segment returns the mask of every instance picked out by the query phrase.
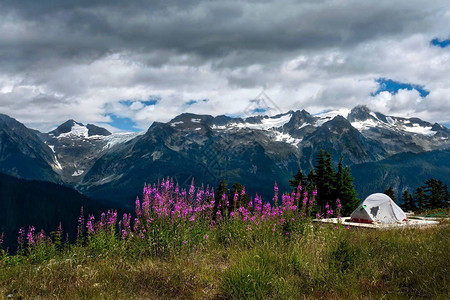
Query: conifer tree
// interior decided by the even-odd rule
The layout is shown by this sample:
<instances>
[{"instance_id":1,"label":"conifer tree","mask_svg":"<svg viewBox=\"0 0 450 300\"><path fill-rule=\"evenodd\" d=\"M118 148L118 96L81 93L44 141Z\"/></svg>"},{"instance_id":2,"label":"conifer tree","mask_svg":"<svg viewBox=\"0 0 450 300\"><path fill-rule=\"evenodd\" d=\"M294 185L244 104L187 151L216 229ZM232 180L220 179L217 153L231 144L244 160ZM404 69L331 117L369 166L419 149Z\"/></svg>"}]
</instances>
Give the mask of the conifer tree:
<instances>
[{"instance_id":1,"label":"conifer tree","mask_svg":"<svg viewBox=\"0 0 450 300\"><path fill-rule=\"evenodd\" d=\"M405 190L402 196L402 200L403 204L402 205L402 209L406 211L415 211L417 208L414 200L412 196L408 191L409 190Z\"/></svg>"},{"instance_id":2,"label":"conifer tree","mask_svg":"<svg viewBox=\"0 0 450 300\"><path fill-rule=\"evenodd\" d=\"M427 198L428 208L444 208L446 204L446 186L444 186L443 182L439 180L433 179L435 178L430 178L429 180L425 181L425 186L423 186L423 189L425 193Z\"/></svg>"},{"instance_id":3,"label":"conifer tree","mask_svg":"<svg viewBox=\"0 0 450 300\"><path fill-rule=\"evenodd\" d=\"M338 165L338 170L336 176L336 181L335 185L336 189L336 199L340 199L342 206L341 212L344 216L348 215L356 209L360 202L357 196L353 183L353 179L350 173L350 169L348 167L346 168L343 167L343 156L341 158Z\"/></svg>"},{"instance_id":4,"label":"conifer tree","mask_svg":"<svg viewBox=\"0 0 450 300\"><path fill-rule=\"evenodd\" d=\"M428 208L427 197L422 187L418 187L414 195L414 199L417 204L418 208L418 209L422 210Z\"/></svg>"},{"instance_id":5,"label":"conifer tree","mask_svg":"<svg viewBox=\"0 0 450 300\"><path fill-rule=\"evenodd\" d=\"M388 189L383 192L385 194L389 196L393 201L397 203L397 200L395 196L395 192L392 186L391 185Z\"/></svg>"},{"instance_id":6,"label":"conifer tree","mask_svg":"<svg viewBox=\"0 0 450 300\"><path fill-rule=\"evenodd\" d=\"M315 172L314 180L318 193L316 199L318 205L323 207L327 203L334 203L335 199L336 191L335 187L336 175L331 162L331 156L329 152L322 149L318 153L316 164L314 167L314 174Z\"/></svg>"},{"instance_id":7,"label":"conifer tree","mask_svg":"<svg viewBox=\"0 0 450 300\"><path fill-rule=\"evenodd\" d=\"M233 184L232 189L229 196L230 210L231 211L232 211L241 206L247 205L251 199L245 191L245 187L241 184L237 182ZM235 203L235 200L234 202L235 195L236 194L238 195Z\"/></svg>"},{"instance_id":8,"label":"conifer tree","mask_svg":"<svg viewBox=\"0 0 450 300\"><path fill-rule=\"evenodd\" d=\"M294 188L296 190L299 185L301 184L305 184L306 182L306 177L302 172L300 168L298 168L297 172L298 173L294 175L294 179L290 180L289 179L290 186Z\"/></svg>"}]
</instances>

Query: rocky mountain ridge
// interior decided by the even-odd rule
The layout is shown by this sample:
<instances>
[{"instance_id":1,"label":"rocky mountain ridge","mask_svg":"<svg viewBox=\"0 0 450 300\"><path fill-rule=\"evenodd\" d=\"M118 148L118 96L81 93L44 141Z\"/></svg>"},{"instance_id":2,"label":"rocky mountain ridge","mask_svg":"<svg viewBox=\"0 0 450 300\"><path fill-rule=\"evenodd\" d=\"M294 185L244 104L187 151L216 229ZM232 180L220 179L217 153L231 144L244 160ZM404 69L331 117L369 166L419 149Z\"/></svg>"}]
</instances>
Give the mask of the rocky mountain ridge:
<instances>
[{"instance_id":1,"label":"rocky mountain ridge","mask_svg":"<svg viewBox=\"0 0 450 300\"><path fill-rule=\"evenodd\" d=\"M61 181L76 188L89 196L118 203L127 202L139 194L144 182L152 182L163 177L172 176L182 185L187 185L193 176L198 182L214 185L223 177L231 183L238 181L246 185L249 191L270 195L273 181L277 180L283 189L288 190L287 182L300 166L304 172L309 172L315 162L315 156L320 148L329 150L336 162L343 155L346 166L380 161L396 154L408 152L417 154L429 151L449 149L450 130L436 123L431 123L415 118L401 118L370 111L366 106L358 106L350 110L344 109L313 115L304 110L291 111L273 116L256 116L244 118L234 118L226 116L213 116L184 113L166 123L154 122L145 133L112 134L105 129L91 124L84 125L73 120L65 122L49 133L39 133L22 127L21 136L28 137L22 140L14 139L22 148L18 152L29 154L32 148L39 153L40 163L48 165L53 174L49 181ZM4 159L0 166L5 173L22 176ZM21 123L14 121L0 123L0 130L4 132ZM34 143L32 147L23 148L30 141ZM2 149L9 143L2 142Z\"/></svg>"}]
</instances>

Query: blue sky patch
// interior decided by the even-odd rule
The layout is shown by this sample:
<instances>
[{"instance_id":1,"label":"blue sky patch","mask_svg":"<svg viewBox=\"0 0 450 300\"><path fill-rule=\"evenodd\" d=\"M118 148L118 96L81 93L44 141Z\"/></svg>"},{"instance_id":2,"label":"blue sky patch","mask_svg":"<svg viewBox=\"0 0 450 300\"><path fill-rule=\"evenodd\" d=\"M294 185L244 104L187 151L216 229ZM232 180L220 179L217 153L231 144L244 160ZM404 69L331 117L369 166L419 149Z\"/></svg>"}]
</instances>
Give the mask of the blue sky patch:
<instances>
[{"instance_id":1,"label":"blue sky patch","mask_svg":"<svg viewBox=\"0 0 450 300\"><path fill-rule=\"evenodd\" d=\"M256 108L252 110L251 113L254 114L261 114L267 112L267 109L263 108Z\"/></svg>"},{"instance_id":2,"label":"blue sky patch","mask_svg":"<svg viewBox=\"0 0 450 300\"><path fill-rule=\"evenodd\" d=\"M129 107L134 103L136 102L140 102L146 106L156 105L160 100L161 99L156 97L154 98L150 98L147 100L120 100L119 103Z\"/></svg>"},{"instance_id":3,"label":"blue sky patch","mask_svg":"<svg viewBox=\"0 0 450 300\"><path fill-rule=\"evenodd\" d=\"M379 78L375 80L379 85L378 90L370 95L375 96L384 91L386 91L394 95L401 89L414 90L412 89L417 90L422 98L426 97L429 93L429 91L425 90L423 86L414 84L400 82L385 78Z\"/></svg>"},{"instance_id":4,"label":"blue sky patch","mask_svg":"<svg viewBox=\"0 0 450 300\"><path fill-rule=\"evenodd\" d=\"M135 132L139 131L136 127L135 129L136 124L134 121L129 118L125 118L119 117L114 114L109 114L107 115L111 118L112 122L109 122L110 125L116 128L124 131Z\"/></svg>"},{"instance_id":5,"label":"blue sky patch","mask_svg":"<svg viewBox=\"0 0 450 300\"><path fill-rule=\"evenodd\" d=\"M443 48L444 48L450 45L450 39L441 40L441 39L436 38L430 41L431 45L437 46Z\"/></svg>"},{"instance_id":6,"label":"blue sky patch","mask_svg":"<svg viewBox=\"0 0 450 300\"><path fill-rule=\"evenodd\" d=\"M189 106L190 106L197 103L203 103L201 102L205 103L209 101L209 99L195 100L192 99L184 103Z\"/></svg>"}]
</instances>

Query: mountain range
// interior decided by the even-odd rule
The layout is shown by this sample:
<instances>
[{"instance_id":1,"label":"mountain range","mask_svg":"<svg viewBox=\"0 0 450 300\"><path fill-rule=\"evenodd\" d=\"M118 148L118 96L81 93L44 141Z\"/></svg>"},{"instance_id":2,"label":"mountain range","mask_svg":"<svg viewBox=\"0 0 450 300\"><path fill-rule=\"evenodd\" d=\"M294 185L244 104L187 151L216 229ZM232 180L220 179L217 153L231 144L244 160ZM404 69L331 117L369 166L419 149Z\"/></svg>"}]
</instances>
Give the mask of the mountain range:
<instances>
[{"instance_id":1,"label":"mountain range","mask_svg":"<svg viewBox=\"0 0 450 300\"><path fill-rule=\"evenodd\" d=\"M146 132L136 133L112 133L103 128L70 120L48 133L42 133L28 128L8 116L0 115L0 172L22 178L44 180L69 186L94 199L121 206L131 206L136 196L140 195L144 183L152 183L162 178L170 176L182 187L188 186L194 177L196 183L215 186L221 178L232 184L237 181L243 184L252 195L257 192L267 200L272 198L274 181L278 182L281 191L289 191L288 181L300 167L307 174L314 164L317 152L322 148L331 152L335 164L342 155L345 165L350 165L360 197L393 186L399 194L405 189L414 189L424 178L439 175L444 182L450 182L448 167L450 160L449 129L437 123L431 123L415 118L401 118L373 112L364 106L358 106L350 110L331 111L313 115L304 110L291 111L272 116L256 116L241 118L184 113L166 123L154 122Z\"/></svg>"}]
</instances>

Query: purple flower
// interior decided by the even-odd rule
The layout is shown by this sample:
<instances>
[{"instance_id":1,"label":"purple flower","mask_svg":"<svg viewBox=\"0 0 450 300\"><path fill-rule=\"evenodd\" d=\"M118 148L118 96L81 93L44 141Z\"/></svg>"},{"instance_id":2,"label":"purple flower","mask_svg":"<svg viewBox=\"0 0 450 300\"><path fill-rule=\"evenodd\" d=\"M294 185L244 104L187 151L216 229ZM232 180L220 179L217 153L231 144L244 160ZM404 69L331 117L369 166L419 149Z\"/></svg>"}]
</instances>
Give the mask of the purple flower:
<instances>
[{"instance_id":1,"label":"purple flower","mask_svg":"<svg viewBox=\"0 0 450 300\"><path fill-rule=\"evenodd\" d=\"M32 226L30 226L28 230L27 237L28 245L33 245L35 244L34 235L35 228Z\"/></svg>"}]
</instances>

